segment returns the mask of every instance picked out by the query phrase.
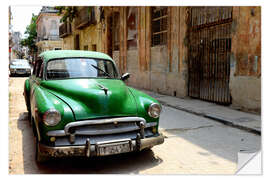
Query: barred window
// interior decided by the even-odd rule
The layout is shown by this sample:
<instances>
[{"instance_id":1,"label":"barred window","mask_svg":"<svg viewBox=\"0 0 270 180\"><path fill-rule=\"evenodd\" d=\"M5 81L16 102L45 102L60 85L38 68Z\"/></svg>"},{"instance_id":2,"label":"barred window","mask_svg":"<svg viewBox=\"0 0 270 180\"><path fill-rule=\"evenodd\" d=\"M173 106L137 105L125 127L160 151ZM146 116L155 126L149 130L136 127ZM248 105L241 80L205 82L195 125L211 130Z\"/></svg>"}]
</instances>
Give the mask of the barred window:
<instances>
[{"instance_id":1,"label":"barred window","mask_svg":"<svg viewBox=\"0 0 270 180\"><path fill-rule=\"evenodd\" d=\"M152 7L151 10L151 22L152 28L151 26L152 38L152 43L151 41L152 46L161 45L163 45L167 43L167 32L168 28L167 24L168 14L168 8L166 7Z\"/></svg>"}]
</instances>

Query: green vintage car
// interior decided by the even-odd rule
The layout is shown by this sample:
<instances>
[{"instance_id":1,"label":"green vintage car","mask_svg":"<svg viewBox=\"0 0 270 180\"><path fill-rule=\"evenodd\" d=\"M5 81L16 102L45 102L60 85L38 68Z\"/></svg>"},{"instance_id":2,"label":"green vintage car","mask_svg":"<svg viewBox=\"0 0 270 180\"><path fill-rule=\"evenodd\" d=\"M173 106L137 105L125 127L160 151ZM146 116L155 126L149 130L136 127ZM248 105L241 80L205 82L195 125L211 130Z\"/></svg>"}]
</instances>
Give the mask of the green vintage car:
<instances>
[{"instance_id":1,"label":"green vintage car","mask_svg":"<svg viewBox=\"0 0 270 180\"><path fill-rule=\"evenodd\" d=\"M29 118L36 140L36 161L41 162L47 160L51 157L76 156L83 156L87 157L102 156L138 151L164 143L164 137L158 132L159 118L161 111L161 106L159 102L153 98L137 90L125 85L124 81L129 77L128 72L120 77L114 62L108 55L98 52L71 50L58 50L56 51L48 51L41 54L35 64L32 75L25 81L24 90L24 94L25 100L29 114Z\"/></svg>"}]
</instances>

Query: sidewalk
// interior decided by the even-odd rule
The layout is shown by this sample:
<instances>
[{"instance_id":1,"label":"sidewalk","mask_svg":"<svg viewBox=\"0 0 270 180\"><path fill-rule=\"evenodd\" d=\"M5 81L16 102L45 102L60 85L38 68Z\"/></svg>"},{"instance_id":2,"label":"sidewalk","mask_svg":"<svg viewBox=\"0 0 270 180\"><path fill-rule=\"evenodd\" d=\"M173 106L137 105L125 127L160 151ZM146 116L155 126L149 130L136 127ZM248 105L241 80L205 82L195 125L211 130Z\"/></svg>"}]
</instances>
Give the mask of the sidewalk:
<instances>
[{"instance_id":1,"label":"sidewalk","mask_svg":"<svg viewBox=\"0 0 270 180\"><path fill-rule=\"evenodd\" d=\"M252 132L261 135L261 116L259 115L244 112L232 109L229 107L220 105L213 103L191 98L183 99L166 95L162 95L154 92L145 90L140 90L145 93L157 99L161 104L177 109L191 113L209 118L223 123L227 125Z\"/></svg>"}]
</instances>

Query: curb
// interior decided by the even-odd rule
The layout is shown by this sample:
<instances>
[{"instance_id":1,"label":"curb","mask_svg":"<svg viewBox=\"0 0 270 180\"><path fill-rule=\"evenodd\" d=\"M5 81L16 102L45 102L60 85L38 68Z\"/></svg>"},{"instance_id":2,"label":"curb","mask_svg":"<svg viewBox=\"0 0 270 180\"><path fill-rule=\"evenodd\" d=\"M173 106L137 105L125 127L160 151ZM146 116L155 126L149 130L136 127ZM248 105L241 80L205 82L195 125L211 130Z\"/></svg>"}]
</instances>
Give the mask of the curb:
<instances>
[{"instance_id":1,"label":"curb","mask_svg":"<svg viewBox=\"0 0 270 180\"><path fill-rule=\"evenodd\" d=\"M218 117L208 114L204 114L206 113L198 112L190 109L182 108L184 107L174 106L169 104L161 100L157 100L163 105L165 105L173 108L176 109L190 113L207 118L213 120L217 121L229 126L233 127L253 133L259 135L261 135L261 131L256 129L241 125L237 124L234 123L230 121L223 118Z\"/></svg>"}]
</instances>

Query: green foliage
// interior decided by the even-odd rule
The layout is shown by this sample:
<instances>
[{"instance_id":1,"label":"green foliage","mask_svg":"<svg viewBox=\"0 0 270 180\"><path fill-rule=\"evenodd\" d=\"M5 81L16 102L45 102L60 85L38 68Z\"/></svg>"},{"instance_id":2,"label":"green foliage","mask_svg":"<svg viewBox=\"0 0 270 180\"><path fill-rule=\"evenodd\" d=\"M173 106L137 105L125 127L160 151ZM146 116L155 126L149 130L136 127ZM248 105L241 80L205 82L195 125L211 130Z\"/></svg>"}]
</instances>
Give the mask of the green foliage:
<instances>
[{"instance_id":1,"label":"green foliage","mask_svg":"<svg viewBox=\"0 0 270 180\"><path fill-rule=\"evenodd\" d=\"M60 20L60 22L65 22L63 23L69 22L71 23L75 17L77 13L77 7L73 6L56 6L55 9L59 10L58 14L63 16L62 17Z\"/></svg>"},{"instance_id":2,"label":"green foliage","mask_svg":"<svg viewBox=\"0 0 270 180\"><path fill-rule=\"evenodd\" d=\"M31 52L35 52L37 51L37 47L36 47L35 43L37 36L36 25L36 21L38 16L33 14L32 13L32 17L30 25L27 26L26 29L25 33L23 33L27 35L27 38L23 39L20 41L20 45L25 46L27 46Z\"/></svg>"}]
</instances>

